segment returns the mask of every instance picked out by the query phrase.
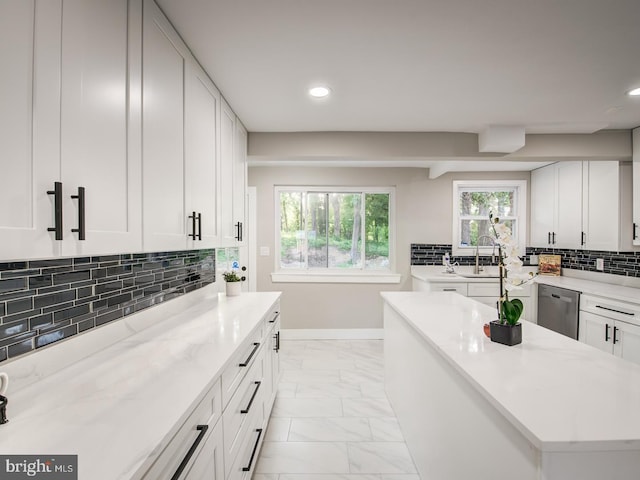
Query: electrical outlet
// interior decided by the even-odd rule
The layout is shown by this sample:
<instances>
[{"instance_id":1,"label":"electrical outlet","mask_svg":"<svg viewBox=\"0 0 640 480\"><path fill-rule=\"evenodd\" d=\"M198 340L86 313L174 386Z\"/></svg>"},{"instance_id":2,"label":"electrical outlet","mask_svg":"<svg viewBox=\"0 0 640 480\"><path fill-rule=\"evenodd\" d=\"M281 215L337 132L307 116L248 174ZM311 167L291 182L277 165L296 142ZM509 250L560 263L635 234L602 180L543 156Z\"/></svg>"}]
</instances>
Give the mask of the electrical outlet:
<instances>
[{"instance_id":1,"label":"electrical outlet","mask_svg":"<svg viewBox=\"0 0 640 480\"><path fill-rule=\"evenodd\" d=\"M529 256L529 261L530 265L538 265L539 263L538 255L533 255L533 254Z\"/></svg>"},{"instance_id":2,"label":"electrical outlet","mask_svg":"<svg viewBox=\"0 0 640 480\"><path fill-rule=\"evenodd\" d=\"M596 270L603 271L604 269L604 259L602 258L597 258L596 261Z\"/></svg>"}]
</instances>

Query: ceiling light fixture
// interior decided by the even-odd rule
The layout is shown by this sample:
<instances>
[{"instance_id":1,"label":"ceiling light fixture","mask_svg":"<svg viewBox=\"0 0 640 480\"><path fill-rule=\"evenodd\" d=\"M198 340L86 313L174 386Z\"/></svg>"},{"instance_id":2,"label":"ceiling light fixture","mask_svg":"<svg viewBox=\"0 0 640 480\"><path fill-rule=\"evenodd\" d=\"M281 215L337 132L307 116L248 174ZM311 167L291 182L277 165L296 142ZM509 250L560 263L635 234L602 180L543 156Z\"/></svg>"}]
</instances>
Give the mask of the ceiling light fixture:
<instances>
[{"instance_id":1,"label":"ceiling light fixture","mask_svg":"<svg viewBox=\"0 0 640 480\"><path fill-rule=\"evenodd\" d=\"M317 98L322 98L328 96L330 92L330 88L323 86L318 86L309 89L309 94L314 97Z\"/></svg>"},{"instance_id":2,"label":"ceiling light fixture","mask_svg":"<svg viewBox=\"0 0 640 480\"><path fill-rule=\"evenodd\" d=\"M640 87L633 89L628 92L628 95L633 96L640 96Z\"/></svg>"}]
</instances>

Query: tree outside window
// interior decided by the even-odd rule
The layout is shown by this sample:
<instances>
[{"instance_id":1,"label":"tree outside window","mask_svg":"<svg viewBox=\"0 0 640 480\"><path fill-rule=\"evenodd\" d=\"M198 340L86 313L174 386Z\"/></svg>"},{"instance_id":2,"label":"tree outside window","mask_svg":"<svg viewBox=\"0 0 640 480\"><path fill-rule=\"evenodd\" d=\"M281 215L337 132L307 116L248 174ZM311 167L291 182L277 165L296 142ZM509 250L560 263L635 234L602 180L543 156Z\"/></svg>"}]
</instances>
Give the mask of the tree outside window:
<instances>
[{"instance_id":1,"label":"tree outside window","mask_svg":"<svg viewBox=\"0 0 640 480\"><path fill-rule=\"evenodd\" d=\"M325 189L302 189L279 187L277 191L279 210L279 230L280 258L279 265L281 269L336 270L373 269L390 269L390 215L391 191L347 190L340 191Z\"/></svg>"}]
</instances>

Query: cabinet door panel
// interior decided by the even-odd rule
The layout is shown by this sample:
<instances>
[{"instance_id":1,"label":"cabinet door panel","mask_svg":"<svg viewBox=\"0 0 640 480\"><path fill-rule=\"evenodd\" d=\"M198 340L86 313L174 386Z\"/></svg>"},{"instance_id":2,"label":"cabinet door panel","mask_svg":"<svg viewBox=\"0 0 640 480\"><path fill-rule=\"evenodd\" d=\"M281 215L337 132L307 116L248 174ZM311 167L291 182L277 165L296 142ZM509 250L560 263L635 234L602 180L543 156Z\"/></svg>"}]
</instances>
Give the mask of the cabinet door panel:
<instances>
[{"instance_id":1,"label":"cabinet door panel","mask_svg":"<svg viewBox=\"0 0 640 480\"><path fill-rule=\"evenodd\" d=\"M531 176L531 230L530 235L531 245L535 247L545 247L549 245L549 235L554 229L555 195L555 165L546 166L532 171Z\"/></svg>"},{"instance_id":2,"label":"cabinet door panel","mask_svg":"<svg viewBox=\"0 0 640 480\"><path fill-rule=\"evenodd\" d=\"M186 217L184 205L184 109L183 98L184 56L176 47L175 33L152 1L146 1L145 6L143 49L143 200L144 250L182 248L186 247Z\"/></svg>"},{"instance_id":3,"label":"cabinet door panel","mask_svg":"<svg viewBox=\"0 0 640 480\"><path fill-rule=\"evenodd\" d=\"M615 327L617 328L616 337L616 342L614 346L614 354L622 358L638 364L640 364L640 326L624 323L626 322L616 322Z\"/></svg>"},{"instance_id":4,"label":"cabinet door panel","mask_svg":"<svg viewBox=\"0 0 640 480\"><path fill-rule=\"evenodd\" d=\"M612 341L614 321L598 315L583 311L580 311L579 326L579 340L582 342L609 353L613 353L613 345ZM608 324L608 336L606 332Z\"/></svg>"},{"instance_id":5,"label":"cabinet door panel","mask_svg":"<svg viewBox=\"0 0 640 480\"><path fill-rule=\"evenodd\" d=\"M201 213L202 229L202 241L190 241L190 245L198 248L213 247L218 237L216 196L217 192L217 139L216 135L217 121L217 113L221 97L205 73L195 66L190 64L187 68L187 76L185 96L185 146L186 208L188 213L195 211Z\"/></svg>"},{"instance_id":6,"label":"cabinet door panel","mask_svg":"<svg viewBox=\"0 0 640 480\"><path fill-rule=\"evenodd\" d=\"M87 253L115 253L140 249L141 242L139 222L132 222L132 210L140 207L131 203L131 189L139 187L132 181L139 176L131 172L135 162L130 162L127 153L127 14L128 2L124 0L65 0L63 12L62 47L61 148L61 177L65 190L65 241L62 253L68 255ZM79 186L86 187L86 241L79 241L77 233L72 233L71 228L78 228L78 200L72 198Z\"/></svg>"},{"instance_id":7,"label":"cabinet door panel","mask_svg":"<svg viewBox=\"0 0 640 480\"><path fill-rule=\"evenodd\" d=\"M633 226L634 230L632 234L633 236L633 245L640 246L640 127L634 129L632 133L633 137L633 162L632 166L633 170L632 174L633 176Z\"/></svg>"},{"instance_id":8,"label":"cabinet door panel","mask_svg":"<svg viewBox=\"0 0 640 480\"><path fill-rule=\"evenodd\" d=\"M2 241L0 259L5 260L52 256L59 253L60 244L46 228L53 227L53 198L46 194L59 178L59 92L61 1L38 2L37 6L33 0L5 0L0 3L0 60L2 64L2 87L0 91L0 169L3 177L12 179L4 182L0 191L0 234Z\"/></svg>"},{"instance_id":9,"label":"cabinet door panel","mask_svg":"<svg viewBox=\"0 0 640 480\"><path fill-rule=\"evenodd\" d=\"M235 114L223 100L221 109L220 128L220 169L221 181L220 185L221 227L222 238L225 244L233 243L236 235L235 230L233 214L233 200L234 190L233 186L234 166L234 148Z\"/></svg>"},{"instance_id":10,"label":"cabinet door panel","mask_svg":"<svg viewBox=\"0 0 640 480\"><path fill-rule=\"evenodd\" d=\"M582 162L557 162L557 191L558 195L557 206L556 239L555 248L579 248L581 243L582 223Z\"/></svg>"},{"instance_id":11,"label":"cabinet door panel","mask_svg":"<svg viewBox=\"0 0 640 480\"><path fill-rule=\"evenodd\" d=\"M584 248L591 250L602 250L617 251L619 236L619 205L620 199L618 194L620 181L618 162L602 161L590 161L585 163L586 189L584 193L585 199L583 226L585 233L585 243Z\"/></svg>"}]
</instances>

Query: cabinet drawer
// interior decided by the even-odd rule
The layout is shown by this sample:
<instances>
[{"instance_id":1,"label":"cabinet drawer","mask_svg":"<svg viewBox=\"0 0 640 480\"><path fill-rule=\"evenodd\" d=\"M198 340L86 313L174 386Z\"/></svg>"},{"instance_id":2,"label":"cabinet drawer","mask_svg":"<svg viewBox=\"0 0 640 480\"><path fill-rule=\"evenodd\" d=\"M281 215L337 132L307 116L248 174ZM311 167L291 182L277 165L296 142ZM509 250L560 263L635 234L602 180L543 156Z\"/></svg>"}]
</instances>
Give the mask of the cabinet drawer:
<instances>
[{"instance_id":1,"label":"cabinet drawer","mask_svg":"<svg viewBox=\"0 0 640 480\"><path fill-rule=\"evenodd\" d=\"M640 305L616 300L611 300L606 298L583 294L580 298L580 310L588 312L612 319L619 320L640 326Z\"/></svg>"},{"instance_id":2,"label":"cabinet drawer","mask_svg":"<svg viewBox=\"0 0 640 480\"><path fill-rule=\"evenodd\" d=\"M457 283L449 282L435 283L427 282L427 291L434 292L455 292L460 294L467 297L467 283Z\"/></svg>"},{"instance_id":3,"label":"cabinet drawer","mask_svg":"<svg viewBox=\"0 0 640 480\"><path fill-rule=\"evenodd\" d=\"M224 412L223 420L224 440L224 453L225 465L230 467L249 429L249 425L254 417L264 418L263 409L264 395L270 386L265 375L266 347L261 346L251 367L240 383L236 391L230 400Z\"/></svg>"},{"instance_id":4,"label":"cabinet drawer","mask_svg":"<svg viewBox=\"0 0 640 480\"><path fill-rule=\"evenodd\" d=\"M249 425L250 427L239 447L239 451L237 456L227 472L227 480L249 480L253 474L257 463L260 449L264 439L265 429L263 424L263 420L256 415L251 421Z\"/></svg>"},{"instance_id":5,"label":"cabinet drawer","mask_svg":"<svg viewBox=\"0 0 640 480\"><path fill-rule=\"evenodd\" d=\"M486 283L470 283L468 286L468 295L471 297L493 297L497 300L499 296L499 284L496 282Z\"/></svg>"},{"instance_id":6,"label":"cabinet drawer","mask_svg":"<svg viewBox=\"0 0 640 480\"><path fill-rule=\"evenodd\" d=\"M255 360L259 350L264 341L263 336L264 322L260 322L258 327L249 337L234 355L228 365L224 370L221 377L222 399L223 408L225 408L247 372Z\"/></svg>"},{"instance_id":7,"label":"cabinet drawer","mask_svg":"<svg viewBox=\"0 0 640 480\"><path fill-rule=\"evenodd\" d=\"M147 480L157 480L170 479L174 474L201 432L198 428L199 425L206 425L207 429L202 436L204 441L212 431L222 413L220 389L220 381L218 380L188 417L166 447L161 453L156 461L143 478ZM193 459L199 454L200 448L193 453ZM202 441L200 447L206 442ZM166 407L170 409L170 404Z\"/></svg>"}]
</instances>

